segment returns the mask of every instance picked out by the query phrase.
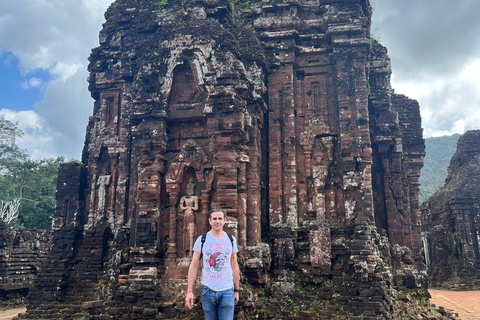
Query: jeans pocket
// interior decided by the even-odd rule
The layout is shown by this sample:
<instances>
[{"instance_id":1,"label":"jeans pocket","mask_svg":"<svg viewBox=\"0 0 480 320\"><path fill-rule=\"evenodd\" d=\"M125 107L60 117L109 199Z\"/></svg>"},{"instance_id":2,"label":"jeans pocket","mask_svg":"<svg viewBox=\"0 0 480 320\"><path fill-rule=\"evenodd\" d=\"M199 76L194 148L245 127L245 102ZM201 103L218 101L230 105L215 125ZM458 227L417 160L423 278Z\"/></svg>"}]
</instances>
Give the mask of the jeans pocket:
<instances>
[{"instance_id":1,"label":"jeans pocket","mask_svg":"<svg viewBox=\"0 0 480 320\"><path fill-rule=\"evenodd\" d=\"M208 287L204 286L202 286L201 293L203 295L209 292L210 290Z\"/></svg>"}]
</instances>

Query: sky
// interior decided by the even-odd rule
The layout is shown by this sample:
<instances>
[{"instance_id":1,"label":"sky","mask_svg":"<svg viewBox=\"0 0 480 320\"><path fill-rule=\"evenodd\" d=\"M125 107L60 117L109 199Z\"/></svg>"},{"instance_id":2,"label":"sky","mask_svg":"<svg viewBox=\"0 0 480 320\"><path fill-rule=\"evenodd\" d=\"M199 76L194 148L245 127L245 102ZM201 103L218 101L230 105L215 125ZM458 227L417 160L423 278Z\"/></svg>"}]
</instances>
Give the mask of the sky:
<instances>
[{"instance_id":1,"label":"sky","mask_svg":"<svg viewBox=\"0 0 480 320\"><path fill-rule=\"evenodd\" d=\"M98 34L104 21L103 14L113 0L1 0L0 5L0 117L16 122L25 134L17 144L28 150L32 158L38 159L63 155L67 159L80 159L88 120L93 110L93 101L87 88L87 59L92 48L98 46ZM480 128L480 20L477 16L480 11L480 0L372 0L374 9L372 29L372 35L387 47L392 63L392 85L397 93L404 94L420 102L424 137L441 136Z\"/></svg>"}]
</instances>

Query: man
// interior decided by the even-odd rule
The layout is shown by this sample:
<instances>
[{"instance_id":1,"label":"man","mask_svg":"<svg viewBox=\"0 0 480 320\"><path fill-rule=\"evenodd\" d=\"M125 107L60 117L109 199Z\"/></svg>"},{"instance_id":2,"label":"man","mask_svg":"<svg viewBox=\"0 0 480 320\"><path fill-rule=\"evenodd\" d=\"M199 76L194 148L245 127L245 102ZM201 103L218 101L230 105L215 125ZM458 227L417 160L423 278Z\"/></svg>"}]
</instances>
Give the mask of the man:
<instances>
[{"instance_id":1,"label":"man","mask_svg":"<svg viewBox=\"0 0 480 320\"><path fill-rule=\"evenodd\" d=\"M196 277L199 264L202 263L202 292L201 297L202 305L205 316L205 320L229 320L233 319L234 313L234 307L237 303L239 299L239 268L237 258L238 249L236 239L222 230L226 220L225 214L222 209L212 209L209 213L209 222L211 226L211 230L207 233L202 246L202 236L198 237L194 245L192 261L189 268L188 275L188 284L186 298L186 306L192 310L194 299L193 288Z\"/></svg>"}]
</instances>

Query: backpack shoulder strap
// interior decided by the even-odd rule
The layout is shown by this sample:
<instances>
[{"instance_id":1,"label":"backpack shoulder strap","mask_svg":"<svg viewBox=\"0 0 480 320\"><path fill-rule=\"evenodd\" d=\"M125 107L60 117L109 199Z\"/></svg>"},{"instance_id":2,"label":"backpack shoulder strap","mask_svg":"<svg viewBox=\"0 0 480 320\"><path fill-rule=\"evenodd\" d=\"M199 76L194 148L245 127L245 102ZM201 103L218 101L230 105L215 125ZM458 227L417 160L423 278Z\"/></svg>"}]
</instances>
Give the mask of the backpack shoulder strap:
<instances>
[{"instance_id":1,"label":"backpack shoulder strap","mask_svg":"<svg viewBox=\"0 0 480 320\"><path fill-rule=\"evenodd\" d=\"M203 255L203 247L206 239L207 233L203 233L205 234L202 234L201 243L200 255L199 260L201 260Z\"/></svg>"},{"instance_id":2,"label":"backpack shoulder strap","mask_svg":"<svg viewBox=\"0 0 480 320\"><path fill-rule=\"evenodd\" d=\"M228 236L231 242L232 246L232 251L233 249L234 244L234 240L233 236L227 233Z\"/></svg>"}]
</instances>

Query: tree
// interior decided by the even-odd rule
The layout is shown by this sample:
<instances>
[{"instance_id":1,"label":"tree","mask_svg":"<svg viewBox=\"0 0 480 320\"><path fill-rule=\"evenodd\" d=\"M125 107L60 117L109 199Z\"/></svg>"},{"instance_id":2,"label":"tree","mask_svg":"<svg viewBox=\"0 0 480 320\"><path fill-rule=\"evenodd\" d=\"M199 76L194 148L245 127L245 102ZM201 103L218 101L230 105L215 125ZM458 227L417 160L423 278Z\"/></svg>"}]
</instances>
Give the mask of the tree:
<instances>
[{"instance_id":1,"label":"tree","mask_svg":"<svg viewBox=\"0 0 480 320\"><path fill-rule=\"evenodd\" d=\"M18 217L18 209L20 205L20 198L17 198L12 201L6 201L8 202L0 201L0 219L4 221L9 224Z\"/></svg>"},{"instance_id":2,"label":"tree","mask_svg":"<svg viewBox=\"0 0 480 320\"><path fill-rule=\"evenodd\" d=\"M59 165L65 161L62 157L37 160L28 159L21 161L12 161L6 162L3 173L0 177L0 196L6 199L3 201L12 201L11 199L20 199L20 206L18 212L18 217L12 224L19 227L36 227L42 229L51 229L51 222L55 209L55 195L58 172Z\"/></svg>"},{"instance_id":3,"label":"tree","mask_svg":"<svg viewBox=\"0 0 480 320\"><path fill-rule=\"evenodd\" d=\"M2 205L6 212L15 208L5 204L16 203L18 200L19 205L16 207L18 215L16 219L10 221L11 224L20 227L36 227L42 229L51 229L51 222L55 209L55 200L56 184L59 165L64 162L64 158L62 157L33 160L29 158L25 150L19 148L16 142L23 134L16 124L4 119L0 119L0 199L3 203Z\"/></svg>"},{"instance_id":4,"label":"tree","mask_svg":"<svg viewBox=\"0 0 480 320\"><path fill-rule=\"evenodd\" d=\"M24 159L28 157L26 151L18 147L16 143L18 138L20 138L23 136L23 132L16 126L18 125L1 117L0 122L0 161L10 159ZM0 162L0 167L2 163Z\"/></svg>"},{"instance_id":5,"label":"tree","mask_svg":"<svg viewBox=\"0 0 480 320\"><path fill-rule=\"evenodd\" d=\"M445 180L448 174L448 168L451 158L455 152L460 134L453 134L455 135L430 138L425 139L426 154L424 160L424 165L421 171L421 175L419 179L420 185L420 201L422 202L426 200L440 189L443 187Z\"/></svg>"}]
</instances>

